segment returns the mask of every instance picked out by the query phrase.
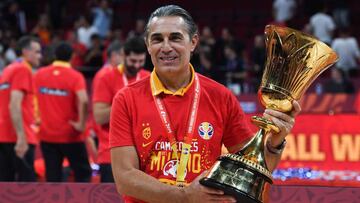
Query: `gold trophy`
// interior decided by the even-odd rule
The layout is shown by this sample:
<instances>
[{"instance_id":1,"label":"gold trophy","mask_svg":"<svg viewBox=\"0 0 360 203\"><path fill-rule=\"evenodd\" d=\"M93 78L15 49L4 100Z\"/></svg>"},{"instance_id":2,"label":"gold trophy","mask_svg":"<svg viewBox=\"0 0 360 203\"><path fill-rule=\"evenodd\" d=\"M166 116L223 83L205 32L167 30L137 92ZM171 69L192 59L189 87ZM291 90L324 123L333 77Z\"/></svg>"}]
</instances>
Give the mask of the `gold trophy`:
<instances>
[{"instance_id":1,"label":"gold trophy","mask_svg":"<svg viewBox=\"0 0 360 203\"><path fill-rule=\"evenodd\" d=\"M261 104L265 107L287 113L292 112L292 100L299 100L304 93L314 80L325 70L337 61L337 56L335 52L324 43L309 35L293 29L268 24L265 28L265 37L267 56L264 72L258 94ZM268 169L265 161L264 150L264 144L267 133L271 131L279 132L279 128L274 125L271 121L265 118L254 116L251 122L261 128L252 139L241 150L234 154L227 154L219 157L206 176L199 182L206 186L222 190L227 194L234 196L238 202L255 203L259 203L264 202L269 185L273 183L271 173Z\"/></svg>"}]
</instances>

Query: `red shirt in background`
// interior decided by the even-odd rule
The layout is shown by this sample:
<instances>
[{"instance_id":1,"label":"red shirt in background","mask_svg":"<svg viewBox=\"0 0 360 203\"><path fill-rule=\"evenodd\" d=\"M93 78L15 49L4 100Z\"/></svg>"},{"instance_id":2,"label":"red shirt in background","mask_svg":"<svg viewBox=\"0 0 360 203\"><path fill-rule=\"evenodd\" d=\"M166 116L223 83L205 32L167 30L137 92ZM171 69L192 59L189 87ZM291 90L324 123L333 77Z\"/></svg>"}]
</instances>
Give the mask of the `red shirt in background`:
<instances>
[{"instance_id":1,"label":"red shirt in background","mask_svg":"<svg viewBox=\"0 0 360 203\"><path fill-rule=\"evenodd\" d=\"M34 128L34 102L32 74L31 66L27 62L23 61L18 61L11 64L4 69L2 76L0 79L0 142L13 143L17 141L16 131L13 127L12 122L10 115L9 105L10 101L10 94L12 90L18 90L24 92L24 97L22 103L22 108L23 124L28 143L32 144L36 144L37 140L35 136Z\"/></svg>"},{"instance_id":2,"label":"red shirt in background","mask_svg":"<svg viewBox=\"0 0 360 203\"><path fill-rule=\"evenodd\" d=\"M59 61L55 61L53 64L42 68L36 73L34 78L35 82L36 92L38 98L41 122L40 126L39 137L41 141L56 143L66 143L79 142L84 140L84 136L81 136L81 132L75 130L69 123L70 119L74 121L78 120L77 99L76 92L82 90L86 90L85 79L81 73L71 68L69 63Z\"/></svg>"},{"instance_id":3,"label":"red shirt in background","mask_svg":"<svg viewBox=\"0 0 360 203\"><path fill-rule=\"evenodd\" d=\"M93 103L98 102L106 103L111 105L114 98L117 92L125 86L123 79L122 65L116 68L110 67L103 67L96 75L93 82ZM109 142L109 124L103 124L98 132L99 144L98 156L97 163L110 163L110 159ZM132 78L127 78L129 84L134 83L135 81L145 77L151 74L145 70L140 70L137 76Z\"/></svg>"}]
</instances>

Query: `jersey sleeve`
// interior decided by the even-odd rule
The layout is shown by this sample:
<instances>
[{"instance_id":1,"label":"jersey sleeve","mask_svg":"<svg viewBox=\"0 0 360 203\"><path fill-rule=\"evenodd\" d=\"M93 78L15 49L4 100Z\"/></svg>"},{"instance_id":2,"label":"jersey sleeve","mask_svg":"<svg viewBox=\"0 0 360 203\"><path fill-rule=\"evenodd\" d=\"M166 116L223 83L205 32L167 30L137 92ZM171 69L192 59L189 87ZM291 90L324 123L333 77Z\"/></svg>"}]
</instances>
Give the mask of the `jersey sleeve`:
<instances>
[{"instance_id":1,"label":"jersey sleeve","mask_svg":"<svg viewBox=\"0 0 360 203\"><path fill-rule=\"evenodd\" d=\"M239 102L233 94L229 92L227 95L227 97L225 109L226 114L225 119L225 124L223 142L224 144L227 148L235 146L242 143L247 140L253 136L253 132L250 129L244 113L240 106Z\"/></svg>"},{"instance_id":2,"label":"jersey sleeve","mask_svg":"<svg viewBox=\"0 0 360 203\"><path fill-rule=\"evenodd\" d=\"M104 75L96 77L95 77L93 85L93 102L104 102L110 104L112 103L113 96L111 90L111 88L106 79L107 78L107 74L104 74Z\"/></svg>"},{"instance_id":3,"label":"jersey sleeve","mask_svg":"<svg viewBox=\"0 0 360 203\"><path fill-rule=\"evenodd\" d=\"M26 68L19 68L14 75L14 76L11 82L11 90L18 90L26 92L31 92L33 91L32 86L32 73Z\"/></svg>"},{"instance_id":4,"label":"jersey sleeve","mask_svg":"<svg viewBox=\"0 0 360 203\"><path fill-rule=\"evenodd\" d=\"M74 92L76 92L82 90L86 90L86 84L84 76L80 73L78 73L76 78L77 78L74 84Z\"/></svg>"},{"instance_id":5,"label":"jersey sleeve","mask_svg":"<svg viewBox=\"0 0 360 203\"><path fill-rule=\"evenodd\" d=\"M124 146L133 146L135 145L133 137L131 119L131 110L129 110L129 104L132 103L128 101L129 97L124 90L119 91L115 97L112 106L110 118L110 123L109 140L110 148Z\"/></svg>"}]
</instances>

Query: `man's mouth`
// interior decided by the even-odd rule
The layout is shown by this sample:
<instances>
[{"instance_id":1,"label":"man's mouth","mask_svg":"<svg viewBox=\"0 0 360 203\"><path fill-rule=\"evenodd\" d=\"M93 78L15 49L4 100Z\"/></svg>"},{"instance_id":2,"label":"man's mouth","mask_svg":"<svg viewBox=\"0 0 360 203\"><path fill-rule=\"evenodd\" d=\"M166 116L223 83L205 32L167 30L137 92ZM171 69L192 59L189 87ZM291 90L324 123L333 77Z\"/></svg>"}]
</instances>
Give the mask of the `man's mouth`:
<instances>
[{"instance_id":1,"label":"man's mouth","mask_svg":"<svg viewBox=\"0 0 360 203\"><path fill-rule=\"evenodd\" d=\"M160 57L160 61L161 60L165 62L172 62L178 58L175 56L163 56L165 57Z\"/></svg>"}]
</instances>

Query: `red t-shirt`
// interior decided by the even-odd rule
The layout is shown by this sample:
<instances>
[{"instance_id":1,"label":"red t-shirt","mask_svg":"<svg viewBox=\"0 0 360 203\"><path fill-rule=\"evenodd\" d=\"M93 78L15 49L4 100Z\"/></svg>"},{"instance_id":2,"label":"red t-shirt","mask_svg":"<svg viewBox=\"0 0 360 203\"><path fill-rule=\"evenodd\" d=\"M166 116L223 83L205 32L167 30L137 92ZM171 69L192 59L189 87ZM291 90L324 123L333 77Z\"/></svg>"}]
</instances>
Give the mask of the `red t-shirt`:
<instances>
[{"instance_id":1,"label":"red t-shirt","mask_svg":"<svg viewBox=\"0 0 360 203\"><path fill-rule=\"evenodd\" d=\"M140 170L154 177L164 183L175 184L176 178L174 165L175 165L169 140L166 135L166 131L156 107L152 93L150 83L151 77L147 77L139 82L131 85L118 92L114 99L111 112L110 129L110 147L133 146L136 148L140 163ZM195 127L191 145L191 151L188 163L185 181L189 183L205 170L209 169L216 160L221 154L221 147L223 142L226 147L231 147L243 142L247 139L253 136L248 126L243 112L238 101L235 97L228 89L212 80L198 74L201 87L199 106L195 123ZM194 81L183 96L176 96L169 94L160 93L164 105L167 111L169 119L176 136L179 150L181 150L181 146L187 127L190 109L193 100L194 92Z\"/></svg>"},{"instance_id":2,"label":"red t-shirt","mask_svg":"<svg viewBox=\"0 0 360 203\"><path fill-rule=\"evenodd\" d=\"M41 141L56 143L66 143L79 142L84 140L84 138L79 131L75 130L69 123L70 120L77 121L78 119L77 99L76 92L82 90L86 90L85 80L82 74L68 66L53 64L43 68L42 68L36 73L34 78L39 105L41 122L40 126L39 137Z\"/></svg>"},{"instance_id":3,"label":"red t-shirt","mask_svg":"<svg viewBox=\"0 0 360 203\"><path fill-rule=\"evenodd\" d=\"M102 68L96 75L93 82L93 103L99 102L111 104L113 99L117 92L125 86L123 79L123 73L117 68L109 67L109 65ZM99 163L111 163L110 157L109 144L109 124L105 124L101 126L98 132L99 143L99 147L97 161ZM150 74L147 70L140 70L137 77L128 78L128 84L134 83L138 79L144 78Z\"/></svg>"},{"instance_id":4,"label":"red t-shirt","mask_svg":"<svg viewBox=\"0 0 360 203\"><path fill-rule=\"evenodd\" d=\"M15 129L13 127L10 115L9 106L10 98L10 94L12 90L19 90L24 93L24 97L22 103L22 107L23 125L24 129L27 139L28 143L33 144L37 143L34 130L34 104L33 87L31 67L30 65L23 61L21 62L15 62L6 67L3 72L2 76L0 79L0 142L8 142L12 143L16 142L17 138Z\"/></svg>"}]
</instances>

